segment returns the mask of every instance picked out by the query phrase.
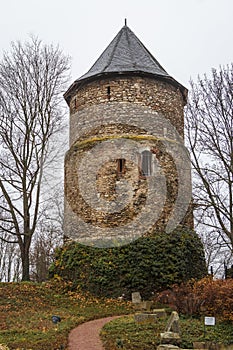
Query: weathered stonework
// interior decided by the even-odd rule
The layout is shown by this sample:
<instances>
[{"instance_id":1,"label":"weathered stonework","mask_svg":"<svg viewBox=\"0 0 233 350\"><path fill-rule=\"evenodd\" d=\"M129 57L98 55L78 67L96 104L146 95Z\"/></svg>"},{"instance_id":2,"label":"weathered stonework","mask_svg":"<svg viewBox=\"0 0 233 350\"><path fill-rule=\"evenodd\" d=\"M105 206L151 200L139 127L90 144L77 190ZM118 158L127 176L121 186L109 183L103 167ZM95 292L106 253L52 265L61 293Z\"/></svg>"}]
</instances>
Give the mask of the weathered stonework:
<instances>
[{"instance_id":1,"label":"weathered stonework","mask_svg":"<svg viewBox=\"0 0 233 350\"><path fill-rule=\"evenodd\" d=\"M184 183L190 183L190 170L188 166L188 156L183 144L184 119L183 110L185 103L184 91L179 84L170 78L163 79L159 76L138 74L123 74L99 74L94 78L75 82L68 91L66 98L70 108L70 148L66 155L65 166L65 232L68 237L87 244L104 245L96 243L109 237L109 242L116 240L118 245L122 242L128 243L142 235L151 235L155 231L162 231L177 224L186 225L192 228L192 213L191 206L188 213L182 212L183 201L188 201L187 193ZM145 175L145 161L147 165L149 173ZM108 240L104 243L108 245Z\"/></svg>"},{"instance_id":2,"label":"weathered stonework","mask_svg":"<svg viewBox=\"0 0 233 350\"><path fill-rule=\"evenodd\" d=\"M88 112L87 107L94 106L101 104L106 104L106 108L109 109L111 104L113 109L112 118L113 119L108 121L116 124L118 115L114 114L115 103L129 103L147 107L154 111L162 114L165 118L169 120L176 129L181 137L183 137L184 125L184 118L183 113L184 103L184 99L180 90L176 88L171 84L150 78L134 77L126 77L122 78L116 77L113 79L103 79L92 82L79 88L75 95L71 98L70 105L70 143L72 144L76 139L76 132L77 120L80 116L77 112L85 110ZM89 116L90 130L94 115ZM110 89L110 94L108 95L109 87ZM82 116L84 112L79 114Z\"/></svg>"}]
</instances>

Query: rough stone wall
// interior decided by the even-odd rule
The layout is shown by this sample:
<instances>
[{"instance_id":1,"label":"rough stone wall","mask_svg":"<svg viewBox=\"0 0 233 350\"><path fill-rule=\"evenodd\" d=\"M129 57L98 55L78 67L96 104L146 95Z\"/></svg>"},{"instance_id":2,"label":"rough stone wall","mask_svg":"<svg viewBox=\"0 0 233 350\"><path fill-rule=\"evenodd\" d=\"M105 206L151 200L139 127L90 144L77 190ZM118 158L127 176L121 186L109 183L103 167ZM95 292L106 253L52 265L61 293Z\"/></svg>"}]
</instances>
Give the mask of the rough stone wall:
<instances>
[{"instance_id":1,"label":"rough stone wall","mask_svg":"<svg viewBox=\"0 0 233 350\"><path fill-rule=\"evenodd\" d=\"M86 152L94 146L94 143L81 147L72 147L68 153L66 159L65 176L66 180L65 193L67 199L73 211L78 217L91 224L100 227L114 227L127 224L129 221L134 219L145 205L147 194L147 178L140 173L139 167L135 166L135 162L131 162L126 160L125 173L119 176L117 172L117 167L116 160L112 160L100 167L96 175L96 185L99 196L106 201L113 201L116 197L116 183L122 179L131 183L133 195L129 204L125 206L123 210L115 213L111 213L97 210L89 205L83 198L80 192L79 184L79 175L77 172L77 165L85 155ZM157 159L166 179L166 185L167 191L165 204L158 219L151 228L150 232L155 229L158 230L165 230L166 225L173 208L177 195L177 174L176 167L172 158L165 150L163 144L158 141L145 141L139 140L138 142L138 150L142 150L146 149L150 150ZM141 228L144 232L144 222L140 222ZM85 174L86 181L89 182L89 174ZM97 171L94 169L89 169L90 172ZM148 214L154 216L152 212Z\"/></svg>"},{"instance_id":2,"label":"rough stone wall","mask_svg":"<svg viewBox=\"0 0 233 350\"><path fill-rule=\"evenodd\" d=\"M134 77L106 79L93 82L81 87L70 101L70 149L67 153L65 164L65 229L66 235L83 242L97 240L107 234L114 240L114 233L123 240L127 237L138 237L135 231L142 232L145 236L157 230L164 230L172 214L174 206L178 196L178 188L190 174L182 163L183 159L179 159L178 155L183 145L183 98L179 90L168 84L148 78ZM156 197L161 190L161 197L148 206L147 199L149 191L148 178L141 174L140 159L143 150L149 150L152 154L152 161L159 177L163 178L166 188L166 198L163 199L162 182L154 190ZM124 187L124 181L130 183L130 201L122 208L117 211L111 210L113 201L120 198L115 190L118 184ZM93 183L93 173L96 187L96 201L94 206L84 198L80 185L84 179L84 183ZM86 171L80 171L78 167L82 162L86 162L85 158L93 149L97 149L95 156L99 160L100 166L96 169L96 163L90 163ZM126 160L124 173L119 176L116 163L118 158ZM188 211L181 224L192 227L192 210ZM98 149L104 141L106 151L110 152L112 156L108 161L104 161L102 148ZM128 157L129 139L132 143L133 157ZM120 154L117 146L113 145L117 139L121 149ZM140 212L146 209L146 216L140 216ZM125 191L121 191L120 195L124 201ZM104 207L100 207L104 200ZM149 227L147 221L151 221ZM129 224L134 221L134 225Z\"/></svg>"},{"instance_id":3,"label":"rough stone wall","mask_svg":"<svg viewBox=\"0 0 233 350\"><path fill-rule=\"evenodd\" d=\"M86 107L114 102L122 103L123 102L128 102L148 107L155 111L164 115L172 124L177 130L180 135L183 136L184 128L184 119L183 115L184 101L180 90L168 83L148 78L135 77L121 78L117 77L114 79L105 79L92 82L79 88L76 95L73 96L70 103L70 115L72 115ZM71 121L71 130L72 128L72 119Z\"/></svg>"}]
</instances>

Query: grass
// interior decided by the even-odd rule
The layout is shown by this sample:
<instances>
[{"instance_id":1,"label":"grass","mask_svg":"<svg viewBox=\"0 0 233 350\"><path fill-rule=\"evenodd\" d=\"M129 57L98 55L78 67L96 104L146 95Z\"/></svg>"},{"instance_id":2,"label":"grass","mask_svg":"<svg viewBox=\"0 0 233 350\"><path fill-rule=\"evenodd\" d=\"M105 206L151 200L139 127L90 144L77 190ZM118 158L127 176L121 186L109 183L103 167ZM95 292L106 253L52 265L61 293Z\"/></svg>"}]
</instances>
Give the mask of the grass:
<instances>
[{"instance_id":1,"label":"grass","mask_svg":"<svg viewBox=\"0 0 233 350\"><path fill-rule=\"evenodd\" d=\"M50 350L67 349L67 338L70 331L79 324L92 319L113 315L127 314L131 311L130 304L128 303L110 299L98 299L87 294L76 292L71 292L60 282L50 282L45 284L25 283L0 283L0 344L4 344L8 345L9 349L27 350L31 349L42 350ZM56 325L52 324L52 315L59 315L62 321Z\"/></svg>"},{"instance_id":2,"label":"grass","mask_svg":"<svg viewBox=\"0 0 233 350\"><path fill-rule=\"evenodd\" d=\"M70 330L79 324L92 319L105 317L107 316L133 313L130 303L120 301L111 299L97 299L89 294L85 294L77 291L71 293L65 284L53 281L44 284L26 283L0 283L0 350L2 350L1 344L7 344L10 350L56 350L67 349L67 340ZM164 331L166 320L162 319L154 324L136 324L132 316L126 316L111 322L104 327L101 335L105 344L106 350L152 350L156 348L160 341L160 333ZM192 348L192 342L206 340L218 343L229 344L233 344L232 323L223 323L217 322L216 326L212 327L208 326L205 339L203 333L203 321L193 318L188 319L180 317L180 324L182 335L182 348ZM61 322L56 325L52 324L52 315L57 315L61 317Z\"/></svg>"},{"instance_id":3,"label":"grass","mask_svg":"<svg viewBox=\"0 0 233 350\"><path fill-rule=\"evenodd\" d=\"M128 316L112 321L105 325L101 333L101 337L107 350L116 350L120 349L125 350L152 350L156 349L160 342L160 333L165 331L164 330L167 320L161 319L157 322L153 324L136 324L132 316ZM232 323L219 323L214 327L208 327L206 334L204 338L203 320L192 318L180 318L181 337L182 339L181 348L193 348L193 341L210 341L216 343L229 344L233 344Z\"/></svg>"}]
</instances>

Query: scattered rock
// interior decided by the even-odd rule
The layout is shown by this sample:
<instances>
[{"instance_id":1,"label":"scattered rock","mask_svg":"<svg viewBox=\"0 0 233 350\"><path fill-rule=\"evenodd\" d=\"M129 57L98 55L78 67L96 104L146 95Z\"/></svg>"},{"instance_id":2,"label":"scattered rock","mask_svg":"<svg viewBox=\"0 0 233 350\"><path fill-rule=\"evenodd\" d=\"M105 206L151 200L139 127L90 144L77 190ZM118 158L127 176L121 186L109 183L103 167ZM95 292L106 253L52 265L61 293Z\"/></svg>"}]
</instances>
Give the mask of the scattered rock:
<instances>
[{"instance_id":1,"label":"scattered rock","mask_svg":"<svg viewBox=\"0 0 233 350\"><path fill-rule=\"evenodd\" d=\"M150 312L151 310L152 302L150 301L143 301L139 303L135 303L134 305L134 309L136 310L140 310Z\"/></svg>"},{"instance_id":2,"label":"scattered rock","mask_svg":"<svg viewBox=\"0 0 233 350\"><path fill-rule=\"evenodd\" d=\"M138 304L142 302L142 300L141 296L139 292L133 292L132 295L132 303L134 304Z\"/></svg>"},{"instance_id":3,"label":"scattered rock","mask_svg":"<svg viewBox=\"0 0 233 350\"><path fill-rule=\"evenodd\" d=\"M155 323L157 320L157 316L156 314L148 313L139 313L134 315L135 322L139 324L150 323Z\"/></svg>"},{"instance_id":4,"label":"scattered rock","mask_svg":"<svg viewBox=\"0 0 233 350\"><path fill-rule=\"evenodd\" d=\"M167 323L165 330L165 332L171 332L180 333L179 322L179 316L177 312L175 311L174 310L171 314L171 315Z\"/></svg>"},{"instance_id":5,"label":"scattered rock","mask_svg":"<svg viewBox=\"0 0 233 350\"><path fill-rule=\"evenodd\" d=\"M167 315L166 311L164 310L166 309L153 309L153 313L157 315L158 318L165 318Z\"/></svg>"},{"instance_id":6,"label":"scattered rock","mask_svg":"<svg viewBox=\"0 0 233 350\"><path fill-rule=\"evenodd\" d=\"M181 338L179 334L180 333L170 332L165 332L160 334L161 338L161 342L162 344L166 344L179 345L181 342Z\"/></svg>"},{"instance_id":7,"label":"scattered rock","mask_svg":"<svg viewBox=\"0 0 233 350\"><path fill-rule=\"evenodd\" d=\"M178 345L181 343L180 331L179 324L179 316L177 312L175 311L173 311L167 323L165 330L165 332L160 334L161 340L161 344L165 344Z\"/></svg>"},{"instance_id":8,"label":"scattered rock","mask_svg":"<svg viewBox=\"0 0 233 350\"><path fill-rule=\"evenodd\" d=\"M157 350L173 350L180 349L178 346L170 344L159 344L161 345L157 346Z\"/></svg>"}]
</instances>

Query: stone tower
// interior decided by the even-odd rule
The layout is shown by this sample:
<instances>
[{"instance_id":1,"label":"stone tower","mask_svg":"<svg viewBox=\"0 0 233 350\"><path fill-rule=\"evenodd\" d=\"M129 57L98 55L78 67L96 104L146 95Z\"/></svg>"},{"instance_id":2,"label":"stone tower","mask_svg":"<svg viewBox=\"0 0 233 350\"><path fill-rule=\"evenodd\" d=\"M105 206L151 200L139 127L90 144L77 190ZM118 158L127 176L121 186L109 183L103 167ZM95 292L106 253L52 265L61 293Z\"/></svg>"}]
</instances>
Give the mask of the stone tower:
<instances>
[{"instance_id":1,"label":"stone tower","mask_svg":"<svg viewBox=\"0 0 233 350\"><path fill-rule=\"evenodd\" d=\"M66 155L65 164L65 236L84 244L102 247L125 244L143 235L150 235L159 230L170 232L178 225L192 226L192 214L190 209L191 189L189 158L183 143L184 123L183 109L186 103L187 89L168 74L126 24L119 32L88 72L75 81L64 95L70 110L70 148Z\"/></svg>"}]
</instances>

